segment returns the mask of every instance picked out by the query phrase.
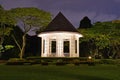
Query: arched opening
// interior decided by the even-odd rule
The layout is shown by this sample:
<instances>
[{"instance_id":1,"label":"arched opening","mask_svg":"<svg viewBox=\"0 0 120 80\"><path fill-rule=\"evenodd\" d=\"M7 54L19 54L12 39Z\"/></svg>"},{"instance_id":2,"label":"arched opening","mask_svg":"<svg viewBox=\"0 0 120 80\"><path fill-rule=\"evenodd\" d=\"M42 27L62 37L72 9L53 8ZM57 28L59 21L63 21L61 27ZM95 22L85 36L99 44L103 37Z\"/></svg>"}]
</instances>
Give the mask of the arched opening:
<instances>
[{"instance_id":1,"label":"arched opening","mask_svg":"<svg viewBox=\"0 0 120 80\"><path fill-rule=\"evenodd\" d=\"M69 40L65 40L63 43L63 49L64 55L65 57L69 57L70 55L70 41Z\"/></svg>"},{"instance_id":2,"label":"arched opening","mask_svg":"<svg viewBox=\"0 0 120 80\"><path fill-rule=\"evenodd\" d=\"M54 53L55 54L57 50L56 49L56 41L54 40L55 41L51 41L51 53Z\"/></svg>"}]
</instances>

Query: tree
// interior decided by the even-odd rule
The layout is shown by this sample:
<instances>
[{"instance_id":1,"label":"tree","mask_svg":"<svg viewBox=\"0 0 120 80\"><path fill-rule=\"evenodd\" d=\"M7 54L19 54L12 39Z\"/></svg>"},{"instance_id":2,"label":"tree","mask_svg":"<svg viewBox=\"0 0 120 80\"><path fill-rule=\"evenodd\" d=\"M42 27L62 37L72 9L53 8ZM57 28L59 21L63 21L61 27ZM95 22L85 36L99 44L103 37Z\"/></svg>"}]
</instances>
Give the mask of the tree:
<instances>
[{"instance_id":1,"label":"tree","mask_svg":"<svg viewBox=\"0 0 120 80\"><path fill-rule=\"evenodd\" d=\"M45 26L50 22L51 18L51 14L48 12L41 10L40 10L36 8L14 8L16 9L11 9L11 13L15 16L14 17L17 21L19 23L22 25L23 32L22 41L22 46L20 48L20 59L22 59L24 54L26 43L26 36L28 33L29 32L35 28L35 27L40 28L44 27Z\"/></svg>"},{"instance_id":2,"label":"tree","mask_svg":"<svg viewBox=\"0 0 120 80\"><path fill-rule=\"evenodd\" d=\"M81 43L85 42L88 44L86 45L82 45L85 46L89 46L87 50L89 50L89 53L92 53L92 55L99 54L108 56L108 58L111 57L113 58L114 57L119 54L120 54L119 51L120 53L120 36L119 38L120 34L120 30L119 30L120 28L119 27L120 23L104 22L98 22L100 23L95 23L92 28L88 29L79 29L80 33L84 35L84 38L80 40Z\"/></svg>"},{"instance_id":3,"label":"tree","mask_svg":"<svg viewBox=\"0 0 120 80\"><path fill-rule=\"evenodd\" d=\"M1 45L0 49L0 53L2 50L2 53L5 49L6 48L4 44L3 45L4 41L4 37L7 35L9 35L12 30L13 25L15 25L15 21L12 16L9 12L10 11L4 10L4 9L1 5L0 8L0 47ZM6 44L6 46L7 46L7 45Z\"/></svg>"},{"instance_id":4,"label":"tree","mask_svg":"<svg viewBox=\"0 0 120 80\"><path fill-rule=\"evenodd\" d=\"M91 21L86 15L80 22L79 28L91 28L92 26Z\"/></svg>"},{"instance_id":5,"label":"tree","mask_svg":"<svg viewBox=\"0 0 120 80\"><path fill-rule=\"evenodd\" d=\"M11 49L4 51L1 57L3 59L7 59L15 57L19 57L20 50L17 44L16 45L16 40L18 44L22 44L22 37L23 33L19 26L14 26L12 31L11 32L9 36L5 36L4 39L4 43L2 44L7 45L11 45L15 46Z\"/></svg>"}]
</instances>

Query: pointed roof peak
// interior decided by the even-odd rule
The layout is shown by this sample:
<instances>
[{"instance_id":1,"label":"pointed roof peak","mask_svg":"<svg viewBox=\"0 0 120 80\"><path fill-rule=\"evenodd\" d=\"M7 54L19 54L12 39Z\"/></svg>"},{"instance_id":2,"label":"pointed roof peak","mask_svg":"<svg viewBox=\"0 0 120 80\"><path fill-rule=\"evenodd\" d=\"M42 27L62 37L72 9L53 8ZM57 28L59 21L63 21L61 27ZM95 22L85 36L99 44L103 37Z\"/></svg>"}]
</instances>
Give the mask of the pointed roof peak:
<instances>
[{"instance_id":1,"label":"pointed roof peak","mask_svg":"<svg viewBox=\"0 0 120 80\"><path fill-rule=\"evenodd\" d=\"M68 21L66 17L64 16L62 12L59 12L54 18L52 21L56 18L58 19L63 18L61 19L66 19Z\"/></svg>"},{"instance_id":2,"label":"pointed roof peak","mask_svg":"<svg viewBox=\"0 0 120 80\"><path fill-rule=\"evenodd\" d=\"M58 14L62 14L61 10Z\"/></svg>"},{"instance_id":3,"label":"pointed roof peak","mask_svg":"<svg viewBox=\"0 0 120 80\"><path fill-rule=\"evenodd\" d=\"M51 21L43 32L48 32L57 31L61 31L74 32L78 32L76 29L67 19L62 13L63 12L59 12L55 18Z\"/></svg>"},{"instance_id":4,"label":"pointed roof peak","mask_svg":"<svg viewBox=\"0 0 120 80\"><path fill-rule=\"evenodd\" d=\"M56 15L63 15L64 16L62 12L60 12Z\"/></svg>"}]
</instances>

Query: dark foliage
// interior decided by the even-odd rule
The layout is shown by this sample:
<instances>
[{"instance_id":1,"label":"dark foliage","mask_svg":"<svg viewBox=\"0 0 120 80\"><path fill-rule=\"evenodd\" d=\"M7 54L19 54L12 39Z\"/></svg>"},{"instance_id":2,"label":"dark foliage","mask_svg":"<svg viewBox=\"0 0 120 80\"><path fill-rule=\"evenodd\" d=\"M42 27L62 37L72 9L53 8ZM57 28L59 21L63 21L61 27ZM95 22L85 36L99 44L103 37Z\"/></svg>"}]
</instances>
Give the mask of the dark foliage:
<instances>
[{"instance_id":1,"label":"dark foliage","mask_svg":"<svg viewBox=\"0 0 120 80\"><path fill-rule=\"evenodd\" d=\"M91 28L92 26L91 21L86 15L80 22L79 28Z\"/></svg>"},{"instance_id":2,"label":"dark foliage","mask_svg":"<svg viewBox=\"0 0 120 80\"><path fill-rule=\"evenodd\" d=\"M26 35L27 39L26 43L27 41L25 53L25 57L32 56L40 56L41 54L40 55L41 51L41 38L37 37L37 35L33 36L32 36L27 35L27 37Z\"/></svg>"},{"instance_id":3,"label":"dark foliage","mask_svg":"<svg viewBox=\"0 0 120 80\"><path fill-rule=\"evenodd\" d=\"M11 49L4 52L3 53L1 59L8 59L14 57L18 57L19 51L20 53L19 49L14 40L12 37L12 34L14 36L20 45L22 41L21 39L22 33L23 35L21 28L20 30L19 26L14 26L12 31L11 34L11 35L3 37L5 38L3 39L5 39L3 44L6 45L12 45L15 47ZM8 25L8 27L9 27L9 26Z\"/></svg>"},{"instance_id":4,"label":"dark foliage","mask_svg":"<svg viewBox=\"0 0 120 80\"><path fill-rule=\"evenodd\" d=\"M19 26L15 26L15 28L14 26L10 36L5 36L5 39L3 44L6 45L12 45L15 47L11 49L4 52L3 53L1 59L7 59L16 57L20 57L19 56L20 51L14 40L12 36L14 36L19 44L22 44L22 37L23 33L21 29L20 30ZM27 39L26 43L27 41L25 53L24 57L32 56L36 56L36 55L40 56L41 48L41 38L38 38L37 35L33 36L31 36L27 35L27 37L26 41Z\"/></svg>"}]
</instances>

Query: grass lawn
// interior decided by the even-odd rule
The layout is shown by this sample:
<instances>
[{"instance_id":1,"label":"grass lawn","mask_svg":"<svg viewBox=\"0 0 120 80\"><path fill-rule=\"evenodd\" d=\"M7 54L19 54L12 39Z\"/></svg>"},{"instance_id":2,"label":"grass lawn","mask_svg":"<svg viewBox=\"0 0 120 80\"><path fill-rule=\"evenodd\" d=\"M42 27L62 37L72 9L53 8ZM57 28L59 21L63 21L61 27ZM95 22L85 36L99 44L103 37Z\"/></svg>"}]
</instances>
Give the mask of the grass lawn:
<instances>
[{"instance_id":1,"label":"grass lawn","mask_svg":"<svg viewBox=\"0 0 120 80\"><path fill-rule=\"evenodd\" d=\"M0 80L120 80L120 66L114 65L98 65L94 66L82 65L78 66L70 65L61 66L51 65L46 66L36 65L21 65L17 66L3 65L1 63L0 68Z\"/></svg>"}]
</instances>

